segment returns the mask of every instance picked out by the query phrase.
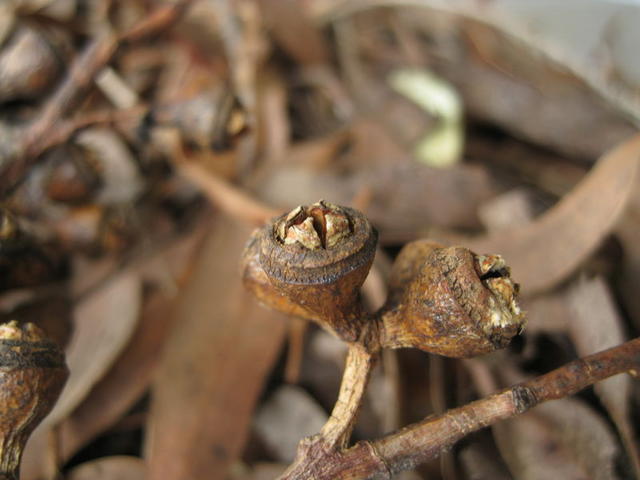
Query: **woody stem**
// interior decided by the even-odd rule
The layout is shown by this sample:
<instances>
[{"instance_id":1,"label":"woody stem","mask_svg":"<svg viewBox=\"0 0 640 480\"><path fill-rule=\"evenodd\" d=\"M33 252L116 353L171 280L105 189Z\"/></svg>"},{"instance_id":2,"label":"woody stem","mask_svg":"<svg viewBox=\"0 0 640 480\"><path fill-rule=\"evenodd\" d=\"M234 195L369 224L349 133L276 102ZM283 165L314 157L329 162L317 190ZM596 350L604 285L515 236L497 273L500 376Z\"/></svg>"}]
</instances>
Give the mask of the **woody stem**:
<instances>
[{"instance_id":1,"label":"woody stem","mask_svg":"<svg viewBox=\"0 0 640 480\"><path fill-rule=\"evenodd\" d=\"M378 357L377 353L368 352L360 343L350 343L339 394L330 417L320 432L321 438L329 448L346 449L369 380L371 371Z\"/></svg>"}]
</instances>

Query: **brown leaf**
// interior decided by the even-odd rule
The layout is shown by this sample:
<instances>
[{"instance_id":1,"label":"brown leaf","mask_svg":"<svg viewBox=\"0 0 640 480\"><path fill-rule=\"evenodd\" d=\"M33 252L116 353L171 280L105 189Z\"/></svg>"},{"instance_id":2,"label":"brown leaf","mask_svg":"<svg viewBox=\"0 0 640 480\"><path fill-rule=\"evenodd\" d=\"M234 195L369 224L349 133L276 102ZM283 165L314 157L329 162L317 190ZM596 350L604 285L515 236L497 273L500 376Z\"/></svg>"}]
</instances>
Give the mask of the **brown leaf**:
<instances>
[{"instance_id":1,"label":"brown leaf","mask_svg":"<svg viewBox=\"0 0 640 480\"><path fill-rule=\"evenodd\" d=\"M512 478L497 452L495 447L490 438L486 442L484 438L480 441L476 441L462 448L458 456L467 479L475 480L512 480Z\"/></svg>"},{"instance_id":2,"label":"brown leaf","mask_svg":"<svg viewBox=\"0 0 640 480\"><path fill-rule=\"evenodd\" d=\"M636 179L636 183L635 194L627 211L617 227L616 232L618 238L623 246L624 256L620 281L620 292L621 298L636 328L640 330L640 297L637 293L637 286L640 281L640 242L638 242L638 229L640 225L640 179Z\"/></svg>"},{"instance_id":3,"label":"brown leaf","mask_svg":"<svg viewBox=\"0 0 640 480\"><path fill-rule=\"evenodd\" d=\"M249 231L227 220L219 220L215 225L206 243L200 260L186 288L176 312L176 326L169 341L154 387L146 449L150 480L161 479L184 480L196 478L224 478L229 467L241 453L248 434L252 411L266 376L277 355L285 334L285 325L280 317L253 302L240 283L238 261Z\"/></svg>"},{"instance_id":4,"label":"brown leaf","mask_svg":"<svg viewBox=\"0 0 640 480\"><path fill-rule=\"evenodd\" d=\"M327 419L327 414L308 393L298 386L285 385L278 389L257 412L254 423L254 428L265 445L278 461L290 463L294 460L299 441L304 437L313 435L320 431Z\"/></svg>"},{"instance_id":5,"label":"brown leaf","mask_svg":"<svg viewBox=\"0 0 640 480\"><path fill-rule=\"evenodd\" d=\"M47 447L47 439L53 428L77 407L111 367L131 338L136 327L141 307L142 286L139 273L129 270L116 276L102 288L76 306L74 311L75 325L73 336L66 352L70 375L66 385L55 407L34 432L26 445L22 465L22 476L26 479L35 478L41 470Z\"/></svg>"},{"instance_id":6,"label":"brown leaf","mask_svg":"<svg viewBox=\"0 0 640 480\"><path fill-rule=\"evenodd\" d=\"M123 456L112 456L95 460L79 465L72 470L66 478L69 480L144 480L146 471L145 463L139 458Z\"/></svg>"},{"instance_id":7,"label":"brown leaf","mask_svg":"<svg viewBox=\"0 0 640 480\"><path fill-rule=\"evenodd\" d=\"M120 419L148 387L153 373L159 361L161 349L169 333L171 325L170 313L175 300L170 296L164 295L160 292L154 292L146 302L141 314L140 323L131 341L111 369L91 391L84 401L59 426L60 456L63 460L67 460L83 446Z\"/></svg>"},{"instance_id":8,"label":"brown leaf","mask_svg":"<svg viewBox=\"0 0 640 480\"><path fill-rule=\"evenodd\" d=\"M493 429L497 444L512 474L519 480L545 480L551 478L567 480L611 480L617 478L614 472L614 462L617 451L617 445L614 437L607 424L594 412L579 401L572 399L563 399L541 405L520 417L496 424Z\"/></svg>"},{"instance_id":9,"label":"brown leaf","mask_svg":"<svg viewBox=\"0 0 640 480\"><path fill-rule=\"evenodd\" d=\"M570 319L570 308L567 301L567 296L566 292L561 290L551 292L531 298L524 298L521 307L527 313L527 322L526 331L527 335L537 334L541 332L552 333L562 333L566 332Z\"/></svg>"},{"instance_id":10,"label":"brown leaf","mask_svg":"<svg viewBox=\"0 0 640 480\"><path fill-rule=\"evenodd\" d=\"M370 202L364 210L379 231L383 242L395 242L419 238L429 226L451 227L477 227L479 223L475 212L477 204L489 198L494 193L488 177L483 169L467 165L462 165L447 169L436 169L416 164L391 166L365 169L349 174L286 164L272 171L270 176L263 179L259 188L260 197L271 204L286 207L309 203L320 198L331 199L332 203L347 205L364 189L370 190Z\"/></svg>"},{"instance_id":11,"label":"brown leaf","mask_svg":"<svg viewBox=\"0 0 640 480\"><path fill-rule=\"evenodd\" d=\"M86 396L91 389L111 367L131 338L135 330L141 308L142 286L139 274L133 271L125 271L77 306L74 311L75 327L74 333L67 351L67 361L70 371L70 376L65 388L56 406L45 422L51 424L57 423L68 415Z\"/></svg>"},{"instance_id":12,"label":"brown leaf","mask_svg":"<svg viewBox=\"0 0 640 480\"><path fill-rule=\"evenodd\" d=\"M583 280L577 283L570 291L568 298L572 313L569 330L573 341L580 356L586 356L623 343L626 339L623 328L624 323L617 309L612 295L605 281L599 277L589 280ZM597 383L594 387L596 393L609 413L619 432L635 470L636 476L640 476L640 454L634 434L634 430L630 422L632 385L632 378L627 375L618 375Z\"/></svg>"},{"instance_id":13,"label":"brown leaf","mask_svg":"<svg viewBox=\"0 0 640 480\"><path fill-rule=\"evenodd\" d=\"M640 134L619 145L601 158L593 169L578 186L557 204L529 225L503 233L472 239L455 239L478 252L499 252L511 267L514 277L521 285L524 292L530 295L550 288L568 277L585 258L592 253L617 222L634 190L640 152Z\"/></svg>"},{"instance_id":14,"label":"brown leaf","mask_svg":"<svg viewBox=\"0 0 640 480\"><path fill-rule=\"evenodd\" d=\"M478 214L484 226L492 233L519 228L529 223L534 217L531 197L528 190L521 187L512 190L498 196L482 204L479 208Z\"/></svg>"},{"instance_id":15,"label":"brown leaf","mask_svg":"<svg viewBox=\"0 0 640 480\"><path fill-rule=\"evenodd\" d=\"M287 53L297 62L307 66L328 63L330 53L320 30L308 16L306 12L296 0L261 0L259 3L266 22L271 29L274 38Z\"/></svg>"}]
</instances>

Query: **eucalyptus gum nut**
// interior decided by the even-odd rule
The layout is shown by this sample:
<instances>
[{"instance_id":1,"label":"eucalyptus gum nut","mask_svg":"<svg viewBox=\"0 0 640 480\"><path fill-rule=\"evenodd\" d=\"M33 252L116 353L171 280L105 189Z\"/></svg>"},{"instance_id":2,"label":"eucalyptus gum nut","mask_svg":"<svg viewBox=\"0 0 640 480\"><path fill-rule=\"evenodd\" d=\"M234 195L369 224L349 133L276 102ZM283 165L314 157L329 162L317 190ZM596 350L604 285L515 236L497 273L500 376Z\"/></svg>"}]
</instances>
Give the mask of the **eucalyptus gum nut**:
<instances>
[{"instance_id":1,"label":"eucalyptus gum nut","mask_svg":"<svg viewBox=\"0 0 640 480\"><path fill-rule=\"evenodd\" d=\"M517 304L517 285L510 280L508 268L499 255L478 256L466 248L458 247L443 248L435 244L422 241L409 244L401 254L393 268L389 300L380 313L381 323L381 343L383 347L396 348L410 347L450 357L471 357L505 347L524 327L524 316Z\"/></svg>"},{"instance_id":2,"label":"eucalyptus gum nut","mask_svg":"<svg viewBox=\"0 0 640 480\"><path fill-rule=\"evenodd\" d=\"M314 319L307 310L293 302L289 298L277 291L262 268L259 261L260 229L253 232L242 255L242 262L241 266L243 283L246 288L253 293L260 302L270 308L277 310L286 314L310 320Z\"/></svg>"},{"instance_id":3,"label":"eucalyptus gum nut","mask_svg":"<svg viewBox=\"0 0 640 480\"><path fill-rule=\"evenodd\" d=\"M0 479L18 480L20 462L23 450L29 436L42 419L51 411L67 379L68 372L64 359L64 355L57 345L46 338L42 330L32 324L19 325L14 321L0 325Z\"/></svg>"},{"instance_id":4,"label":"eucalyptus gum nut","mask_svg":"<svg viewBox=\"0 0 640 480\"><path fill-rule=\"evenodd\" d=\"M423 265L424 261L432 251L439 248L444 248L441 244L425 240L419 240L407 244L399 253L394 262L388 285L389 289L389 302L403 295L405 287L416 277Z\"/></svg>"},{"instance_id":5,"label":"eucalyptus gum nut","mask_svg":"<svg viewBox=\"0 0 640 480\"><path fill-rule=\"evenodd\" d=\"M321 326L345 341L354 341L358 339L365 314L358 294L372 264L377 240L377 233L363 214L351 209L320 202L308 207L299 207L288 214L276 218L274 222L255 232L245 251L243 269L244 282L263 303L279 310L318 322ZM313 214L319 241L315 238L308 219ZM336 225L350 228L348 232L336 231ZM318 215L325 223L318 225Z\"/></svg>"}]
</instances>

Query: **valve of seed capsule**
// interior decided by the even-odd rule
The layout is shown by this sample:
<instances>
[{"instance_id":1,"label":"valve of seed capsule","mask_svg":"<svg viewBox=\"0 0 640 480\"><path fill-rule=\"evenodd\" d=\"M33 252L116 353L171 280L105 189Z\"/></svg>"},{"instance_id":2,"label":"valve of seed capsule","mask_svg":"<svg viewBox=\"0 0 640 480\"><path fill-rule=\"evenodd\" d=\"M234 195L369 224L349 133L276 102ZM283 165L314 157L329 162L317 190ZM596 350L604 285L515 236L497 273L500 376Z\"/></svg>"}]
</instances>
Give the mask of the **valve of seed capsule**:
<instances>
[{"instance_id":1,"label":"valve of seed capsule","mask_svg":"<svg viewBox=\"0 0 640 480\"><path fill-rule=\"evenodd\" d=\"M280 241L287 245L298 244L310 250L322 248L327 249L333 248L343 239L352 234L349 219L343 208L321 201L308 207L299 206L293 210L281 221L276 225L277 235Z\"/></svg>"}]
</instances>

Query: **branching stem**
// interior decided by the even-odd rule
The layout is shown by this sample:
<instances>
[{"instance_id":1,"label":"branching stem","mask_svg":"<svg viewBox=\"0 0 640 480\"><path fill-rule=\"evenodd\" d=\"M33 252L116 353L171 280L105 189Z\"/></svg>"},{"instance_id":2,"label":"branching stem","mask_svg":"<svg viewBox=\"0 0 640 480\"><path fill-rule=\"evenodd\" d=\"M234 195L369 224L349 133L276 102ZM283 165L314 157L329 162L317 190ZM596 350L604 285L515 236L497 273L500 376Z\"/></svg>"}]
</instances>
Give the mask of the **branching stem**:
<instances>
[{"instance_id":1,"label":"branching stem","mask_svg":"<svg viewBox=\"0 0 640 480\"><path fill-rule=\"evenodd\" d=\"M301 442L296 460L280 479L312 480L384 478L389 478L395 473L406 470L433 459L467 435L501 420L520 414L541 403L574 394L584 388L611 376L625 372L635 376L640 375L640 337L621 345L569 363L544 375L524 382L500 392L409 426L375 441L359 443L345 450L337 449L323 441L322 435L308 438ZM351 363L357 365L355 351ZM358 370L352 369L351 375Z\"/></svg>"},{"instance_id":2,"label":"branching stem","mask_svg":"<svg viewBox=\"0 0 640 480\"><path fill-rule=\"evenodd\" d=\"M26 127L20 139L21 144L14 156L0 172L0 194L5 194L20 182L30 167L36 160L52 143L50 136L55 137L58 123L77 106L91 88L96 75L111 61L122 45L129 44L156 33L161 32L177 22L193 0L178 0L172 4L161 6L129 30L121 34L108 31L103 32L91 41L73 62L65 78L44 105L34 121Z\"/></svg>"}]
</instances>

